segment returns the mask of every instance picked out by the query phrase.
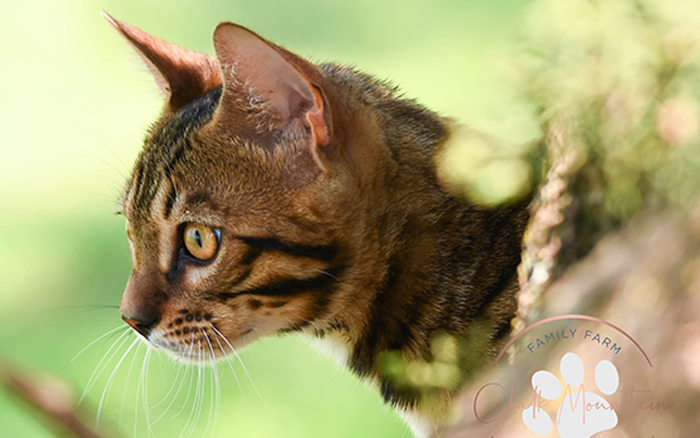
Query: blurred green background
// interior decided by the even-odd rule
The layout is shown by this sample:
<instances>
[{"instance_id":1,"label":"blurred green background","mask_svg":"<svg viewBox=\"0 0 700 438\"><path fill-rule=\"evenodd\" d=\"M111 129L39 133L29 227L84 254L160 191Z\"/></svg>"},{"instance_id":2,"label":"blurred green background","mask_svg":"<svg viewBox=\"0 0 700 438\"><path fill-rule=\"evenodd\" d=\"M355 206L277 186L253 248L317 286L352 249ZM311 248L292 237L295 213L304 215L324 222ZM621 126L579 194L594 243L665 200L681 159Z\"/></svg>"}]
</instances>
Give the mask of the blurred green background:
<instances>
[{"instance_id":1,"label":"blurred green background","mask_svg":"<svg viewBox=\"0 0 700 438\"><path fill-rule=\"evenodd\" d=\"M141 401L136 401L145 348L130 352L115 375L111 391L102 396L112 371L133 338L120 345L118 334L101 339L71 362L71 358L97 337L122 324L116 307L92 307L117 305L130 271L123 219L114 215L116 198L141 145L146 128L160 110L162 99L153 81L133 52L100 15L100 9L161 38L212 55L211 34L218 21L235 21L300 54L318 60L355 64L358 68L398 84L405 93L444 115L454 116L473 127L498 134L506 142L523 143L536 132L528 116L530 110L510 93L508 86L514 44L520 37L520 24L529 2L525 0L353 1L267 1L255 0L145 1L129 0L3 1L0 22L0 257L0 356L20 364L30 373L35 370L57 375L81 391L104 356L106 365L83 403L93 410L103 398L102 430L118 431L124 436L149 436ZM240 353L251 380L236 360L231 364L241 383L240 391L227 364L221 364L221 409L213 436L267 437L407 437L411 435L396 413L381 404L379 396L299 336L261 340ZM52 437L30 411L4 392L0 392L0 426L3 437ZM177 376L177 367L167 358L153 353L147 375L150 421L159 416L174 396L167 393ZM185 386L166 416L151 428L157 437L177 437L187 428L194 397ZM211 389L207 379L203 411L192 436L212 435L212 424L207 428ZM165 395L168 401L156 406Z\"/></svg>"}]
</instances>

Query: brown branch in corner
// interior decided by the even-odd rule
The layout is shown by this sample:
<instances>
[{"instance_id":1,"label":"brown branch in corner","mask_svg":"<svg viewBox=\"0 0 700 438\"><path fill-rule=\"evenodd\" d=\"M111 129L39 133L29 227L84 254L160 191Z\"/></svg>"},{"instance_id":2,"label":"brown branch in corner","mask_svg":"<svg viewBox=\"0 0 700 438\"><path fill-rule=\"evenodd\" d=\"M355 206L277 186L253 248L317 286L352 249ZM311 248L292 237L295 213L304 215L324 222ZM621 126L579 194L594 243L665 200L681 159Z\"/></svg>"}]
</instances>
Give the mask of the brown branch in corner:
<instances>
[{"instance_id":1,"label":"brown branch in corner","mask_svg":"<svg viewBox=\"0 0 700 438\"><path fill-rule=\"evenodd\" d=\"M44 376L30 378L18 371L20 367L15 365L11 366L6 358L0 358L0 385L27 405L33 409L35 416L40 418L44 424L58 436L68 436L80 438L105 438L105 435L101 435L85 424L75 406L75 396L67 384L52 377ZM109 436L116 436L110 432Z\"/></svg>"}]
</instances>

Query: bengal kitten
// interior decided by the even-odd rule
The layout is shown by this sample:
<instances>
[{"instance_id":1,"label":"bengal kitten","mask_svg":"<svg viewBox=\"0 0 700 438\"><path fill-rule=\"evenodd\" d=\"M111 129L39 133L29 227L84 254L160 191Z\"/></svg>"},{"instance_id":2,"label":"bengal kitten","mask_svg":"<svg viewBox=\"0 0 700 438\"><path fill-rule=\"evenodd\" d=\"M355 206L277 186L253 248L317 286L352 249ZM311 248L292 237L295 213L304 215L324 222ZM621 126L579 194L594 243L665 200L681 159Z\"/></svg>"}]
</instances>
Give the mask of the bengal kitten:
<instances>
[{"instance_id":1,"label":"bengal kitten","mask_svg":"<svg viewBox=\"0 0 700 438\"><path fill-rule=\"evenodd\" d=\"M301 331L337 343L351 372L377 386L383 399L410 417L413 430L422 436L437 436L447 403L478 366L481 358L490 357L509 333L516 308L516 269L520 261L521 239L528 216L525 203L488 210L465 202L447 191L437 178L434 158L450 134L451 122L398 94L396 89L352 68L335 64L314 64L238 25L222 22L212 36L218 59L181 48L107 16L108 20L139 52L168 98L162 113L150 131L118 207L126 219L133 269L121 302L122 318L151 344L182 360L200 358L201 347L220 358L264 335ZM463 377L451 387L429 390L431 403L425 403L426 391L390 378L382 366L383 355L392 351L409 361L432 361L431 339L437 334L448 334L464 340L474 333L480 341L458 353Z\"/></svg>"}]
</instances>

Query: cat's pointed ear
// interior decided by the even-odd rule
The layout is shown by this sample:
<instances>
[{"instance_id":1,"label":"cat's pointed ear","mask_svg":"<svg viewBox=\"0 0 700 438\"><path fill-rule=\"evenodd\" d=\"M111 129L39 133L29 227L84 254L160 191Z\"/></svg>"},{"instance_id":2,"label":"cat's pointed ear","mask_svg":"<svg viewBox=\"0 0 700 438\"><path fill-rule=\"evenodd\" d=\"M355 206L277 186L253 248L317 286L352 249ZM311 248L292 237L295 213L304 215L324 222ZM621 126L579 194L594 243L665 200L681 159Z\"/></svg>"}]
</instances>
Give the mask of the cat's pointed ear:
<instances>
[{"instance_id":1,"label":"cat's pointed ear","mask_svg":"<svg viewBox=\"0 0 700 438\"><path fill-rule=\"evenodd\" d=\"M301 122L311 134L312 151L317 162L323 169L318 157L318 149L328 145L331 137L330 122L330 115L325 106L320 73L308 62L268 41L244 27L231 23L220 23L216 29L214 35L214 45L223 74L224 88L218 115L215 119L215 123L227 125L231 132L242 129L237 120L242 111L241 104L247 98L260 99L268 105L272 111L270 118L275 129L283 129L294 122Z\"/></svg>"},{"instance_id":2,"label":"cat's pointed ear","mask_svg":"<svg viewBox=\"0 0 700 438\"><path fill-rule=\"evenodd\" d=\"M174 111L222 85L222 78L220 69L216 60L212 57L183 48L150 35L135 27L117 20L103 11L102 14L109 22L136 50L147 66L154 77L159 87L169 98L169 108Z\"/></svg>"}]
</instances>

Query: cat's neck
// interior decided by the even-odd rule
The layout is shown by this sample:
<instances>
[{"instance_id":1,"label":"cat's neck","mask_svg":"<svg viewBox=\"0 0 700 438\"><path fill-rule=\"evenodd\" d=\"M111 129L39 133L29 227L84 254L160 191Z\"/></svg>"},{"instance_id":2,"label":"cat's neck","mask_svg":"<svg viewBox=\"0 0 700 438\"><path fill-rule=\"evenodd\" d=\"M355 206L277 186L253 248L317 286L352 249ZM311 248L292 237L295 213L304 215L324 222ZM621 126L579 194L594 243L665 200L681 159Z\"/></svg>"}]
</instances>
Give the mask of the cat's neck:
<instances>
[{"instance_id":1,"label":"cat's neck","mask_svg":"<svg viewBox=\"0 0 700 438\"><path fill-rule=\"evenodd\" d=\"M471 331L479 330L479 338L494 341L485 355L492 354L500 339L510 332L510 321L515 312L516 270L520 260L520 243L527 218L526 203L489 210L482 209L456 198L441 187L436 174L434 156L449 136L449 122L409 100L387 96L390 91L385 85L368 78L360 96L379 126L388 158L377 175L385 181L372 186L365 199L357 201L379 203L382 208L357 208L358 211L372 212L376 216L364 218L364 227L347 227L361 229L363 246L354 252L359 256L351 262L355 288L342 303L343 307L329 329L315 332L320 337L329 336L344 345L346 364L357 374L378 383L384 400L401 407L409 407L416 403L417 393L395 386L381 369L383 358L389 351L397 353L406 360L432 361L431 341L436 335L445 334L468 340ZM347 70L333 70L336 78L355 73ZM473 364L456 364L473 368L479 360L466 358ZM376 187L386 187L385 192Z\"/></svg>"},{"instance_id":2,"label":"cat's neck","mask_svg":"<svg viewBox=\"0 0 700 438\"><path fill-rule=\"evenodd\" d=\"M515 312L516 270L520 260L519 243L526 220L527 214L522 206L490 211L479 210L453 199L446 199L431 218L404 217L403 224L392 223L390 228L400 228L389 248L391 252L383 264L383 276L376 289L364 330L354 343L348 365L358 374L370 376L377 372L377 362L383 352L400 351L407 360L431 360L431 337L443 333L460 337L466 335L479 315L486 315L487 320L479 321L479 330L487 330L492 341L502 337L510 330L510 320Z\"/></svg>"}]
</instances>

